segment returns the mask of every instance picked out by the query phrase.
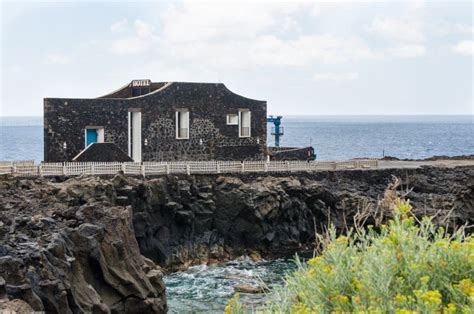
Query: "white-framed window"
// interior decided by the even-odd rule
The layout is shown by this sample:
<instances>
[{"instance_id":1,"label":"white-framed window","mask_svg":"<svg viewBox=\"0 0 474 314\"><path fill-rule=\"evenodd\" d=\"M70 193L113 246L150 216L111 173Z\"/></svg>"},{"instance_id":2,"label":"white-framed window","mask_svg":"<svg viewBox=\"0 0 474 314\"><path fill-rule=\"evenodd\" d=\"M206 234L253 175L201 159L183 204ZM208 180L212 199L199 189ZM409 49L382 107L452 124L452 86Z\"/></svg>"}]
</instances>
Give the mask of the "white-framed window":
<instances>
[{"instance_id":1,"label":"white-framed window","mask_svg":"<svg viewBox=\"0 0 474 314\"><path fill-rule=\"evenodd\" d=\"M239 112L239 137L250 137L251 135L251 112L247 109L240 109Z\"/></svg>"},{"instance_id":2,"label":"white-framed window","mask_svg":"<svg viewBox=\"0 0 474 314\"><path fill-rule=\"evenodd\" d=\"M227 114L226 118L227 124L228 125L238 125L238 123L239 119L237 114Z\"/></svg>"},{"instance_id":3,"label":"white-framed window","mask_svg":"<svg viewBox=\"0 0 474 314\"><path fill-rule=\"evenodd\" d=\"M189 111L186 109L179 109L176 113L176 138L179 139L189 139Z\"/></svg>"}]
</instances>

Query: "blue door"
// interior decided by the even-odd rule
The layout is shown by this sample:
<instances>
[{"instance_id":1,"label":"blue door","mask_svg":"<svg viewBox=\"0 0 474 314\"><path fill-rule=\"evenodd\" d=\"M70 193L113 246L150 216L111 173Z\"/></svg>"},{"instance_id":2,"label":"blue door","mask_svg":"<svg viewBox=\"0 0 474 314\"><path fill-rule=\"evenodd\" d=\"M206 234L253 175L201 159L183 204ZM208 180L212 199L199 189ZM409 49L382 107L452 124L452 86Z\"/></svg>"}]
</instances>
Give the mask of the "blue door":
<instances>
[{"instance_id":1,"label":"blue door","mask_svg":"<svg viewBox=\"0 0 474 314\"><path fill-rule=\"evenodd\" d=\"M86 129L86 146L90 145L92 143L96 143L98 139L97 130L95 129Z\"/></svg>"}]
</instances>

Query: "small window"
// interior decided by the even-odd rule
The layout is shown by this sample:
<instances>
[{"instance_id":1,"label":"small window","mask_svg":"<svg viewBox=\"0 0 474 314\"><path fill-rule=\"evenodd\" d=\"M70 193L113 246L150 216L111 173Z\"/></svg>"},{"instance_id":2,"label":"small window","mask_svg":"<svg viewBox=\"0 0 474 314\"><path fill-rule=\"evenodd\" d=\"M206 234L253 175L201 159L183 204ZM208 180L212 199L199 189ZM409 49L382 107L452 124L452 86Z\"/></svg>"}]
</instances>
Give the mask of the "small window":
<instances>
[{"instance_id":1,"label":"small window","mask_svg":"<svg viewBox=\"0 0 474 314\"><path fill-rule=\"evenodd\" d=\"M104 129L103 127L89 126L85 128L85 147L89 146L90 144L97 143L103 143L104 141Z\"/></svg>"},{"instance_id":2,"label":"small window","mask_svg":"<svg viewBox=\"0 0 474 314\"><path fill-rule=\"evenodd\" d=\"M251 135L251 113L249 110L245 109L241 109L240 111L239 109L239 137L250 137Z\"/></svg>"},{"instance_id":3,"label":"small window","mask_svg":"<svg viewBox=\"0 0 474 314\"><path fill-rule=\"evenodd\" d=\"M227 125L238 125L238 115L236 114L227 114Z\"/></svg>"},{"instance_id":4,"label":"small window","mask_svg":"<svg viewBox=\"0 0 474 314\"><path fill-rule=\"evenodd\" d=\"M179 139L189 139L189 111L184 109L176 112L176 138Z\"/></svg>"}]
</instances>

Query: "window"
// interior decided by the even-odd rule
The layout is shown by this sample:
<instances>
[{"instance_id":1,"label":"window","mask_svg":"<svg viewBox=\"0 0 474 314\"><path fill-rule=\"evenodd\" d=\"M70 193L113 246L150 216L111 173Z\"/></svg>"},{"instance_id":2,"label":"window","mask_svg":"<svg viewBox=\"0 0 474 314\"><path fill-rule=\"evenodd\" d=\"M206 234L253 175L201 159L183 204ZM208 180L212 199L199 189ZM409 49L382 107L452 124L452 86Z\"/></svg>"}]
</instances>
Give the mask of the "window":
<instances>
[{"instance_id":1,"label":"window","mask_svg":"<svg viewBox=\"0 0 474 314\"><path fill-rule=\"evenodd\" d=\"M179 139L189 139L189 111L185 109L181 109L183 110L178 110L176 113L176 138Z\"/></svg>"},{"instance_id":2,"label":"window","mask_svg":"<svg viewBox=\"0 0 474 314\"><path fill-rule=\"evenodd\" d=\"M250 137L251 135L251 112L247 109L242 109L240 110L239 111L239 137Z\"/></svg>"},{"instance_id":3,"label":"window","mask_svg":"<svg viewBox=\"0 0 474 314\"><path fill-rule=\"evenodd\" d=\"M91 144L96 143L100 143L104 142L104 129L103 127L91 126L87 126L85 129L85 147L89 146Z\"/></svg>"},{"instance_id":4,"label":"window","mask_svg":"<svg viewBox=\"0 0 474 314\"><path fill-rule=\"evenodd\" d=\"M132 97L135 97L148 94L149 92L150 94L150 87L133 87L132 90Z\"/></svg>"},{"instance_id":5,"label":"window","mask_svg":"<svg viewBox=\"0 0 474 314\"><path fill-rule=\"evenodd\" d=\"M236 114L227 114L227 125L238 125L238 115Z\"/></svg>"}]
</instances>

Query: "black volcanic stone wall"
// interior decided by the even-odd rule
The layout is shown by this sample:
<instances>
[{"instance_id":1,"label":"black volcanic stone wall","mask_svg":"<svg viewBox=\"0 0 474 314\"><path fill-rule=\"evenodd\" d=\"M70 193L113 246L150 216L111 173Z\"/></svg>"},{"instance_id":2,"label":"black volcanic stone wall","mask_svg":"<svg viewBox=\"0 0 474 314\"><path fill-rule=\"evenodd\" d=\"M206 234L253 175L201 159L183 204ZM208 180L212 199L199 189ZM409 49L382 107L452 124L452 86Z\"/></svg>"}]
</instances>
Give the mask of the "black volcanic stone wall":
<instances>
[{"instance_id":1,"label":"black volcanic stone wall","mask_svg":"<svg viewBox=\"0 0 474 314\"><path fill-rule=\"evenodd\" d=\"M105 142L115 143L123 152L128 152L128 111L139 109L142 113L142 161L195 160L263 160L266 154L266 102L249 99L233 93L222 84L200 83L172 83L165 88L145 96L126 99L110 99L106 98L88 99L70 99L48 98L44 99L44 161L49 162L69 161L85 148L84 130L86 126L104 126ZM226 125L226 114L237 113L239 109L249 109L251 113L251 138L238 138L238 125ZM175 128L175 111L184 108L188 109L190 117L190 139L176 139ZM63 142L67 142L67 150L63 149ZM146 138L148 142L147 147L143 143Z\"/></svg>"}]
</instances>

